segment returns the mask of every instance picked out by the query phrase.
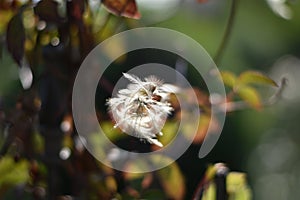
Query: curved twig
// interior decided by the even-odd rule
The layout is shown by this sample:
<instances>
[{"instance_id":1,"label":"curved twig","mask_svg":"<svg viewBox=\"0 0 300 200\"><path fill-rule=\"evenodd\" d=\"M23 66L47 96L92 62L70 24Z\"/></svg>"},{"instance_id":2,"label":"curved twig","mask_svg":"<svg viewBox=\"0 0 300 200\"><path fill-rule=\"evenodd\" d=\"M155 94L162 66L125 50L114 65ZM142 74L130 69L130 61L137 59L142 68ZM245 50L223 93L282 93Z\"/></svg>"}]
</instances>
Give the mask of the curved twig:
<instances>
[{"instance_id":1,"label":"curved twig","mask_svg":"<svg viewBox=\"0 0 300 200\"><path fill-rule=\"evenodd\" d=\"M237 9L238 0L232 0L230 9L230 13L229 17L224 34L220 45L215 56L214 55L214 60L217 65L218 65L221 59L225 49L228 43L229 39L230 36L233 28L235 18Z\"/></svg>"},{"instance_id":2,"label":"curved twig","mask_svg":"<svg viewBox=\"0 0 300 200\"><path fill-rule=\"evenodd\" d=\"M267 107L267 106L271 106L278 102L282 97L282 94L287 85L288 80L285 77L281 79L281 83L279 88L275 93L274 95L273 95L268 99L262 103L262 106ZM226 105L226 112L230 112L247 109L252 107L246 102L242 101L236 101L234 102L227 102ZM224 109L223 110L224 112Z\"/></svg>"}]
</instances>

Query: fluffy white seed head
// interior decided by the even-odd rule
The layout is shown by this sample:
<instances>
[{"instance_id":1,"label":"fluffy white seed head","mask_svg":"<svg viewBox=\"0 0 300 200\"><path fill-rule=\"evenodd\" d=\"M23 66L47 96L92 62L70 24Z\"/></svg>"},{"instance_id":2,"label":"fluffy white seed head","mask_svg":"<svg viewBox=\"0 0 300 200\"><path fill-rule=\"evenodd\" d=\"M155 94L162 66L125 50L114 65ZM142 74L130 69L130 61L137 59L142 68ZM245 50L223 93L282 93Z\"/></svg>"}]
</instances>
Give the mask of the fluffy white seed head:
<instances>
[{"instance_id":1,"label":"fluffy white seed head","mask_svg":"<svg viewBox=\"0 0 300 200\"><path fill-rule=\"evenodd\" d=\"M124 89L119 90L116 97L109 99L107 103L112 116L116 123L114 127L119 127L124 132L132 136L143 139L162 148L163 145L158 141L157 136L158 135L162 136L164 134L161 131L168 116L173 110L172 105L168 102L170 94L178 92L178 88L176 86L169 84L164 84L163 81L152 75L142 80L136 76L131 74L123 73L124 77L130 81L131 83Z\"/></svg>"}]
</instances>

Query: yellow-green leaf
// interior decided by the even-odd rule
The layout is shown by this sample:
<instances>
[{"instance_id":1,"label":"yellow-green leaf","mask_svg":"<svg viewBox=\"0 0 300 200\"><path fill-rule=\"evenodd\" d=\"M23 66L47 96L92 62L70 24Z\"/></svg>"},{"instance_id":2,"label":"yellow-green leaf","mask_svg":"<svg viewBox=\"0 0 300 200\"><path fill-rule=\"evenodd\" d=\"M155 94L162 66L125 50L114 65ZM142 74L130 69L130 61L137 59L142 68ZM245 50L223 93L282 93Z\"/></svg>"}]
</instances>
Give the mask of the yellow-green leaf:
<instances>
[{"instance_id":1,"label":"yellow-green leaf","mask_svg":"<svg viewBox=\"0 0 300 200\"><path fill-rule=\"evenodd\" d=\"M34 144L35 144L33 148L34 148L34 150L38 153L42 153L44 150L45 143L44 139L41 135L40 133L35 132L34 134L33 132L32 139Z\"/></svg>"},{"instance_id":2,"label":"yellow-green leaf","mask_svg":"<svg viewBox=\"0 0 300 200\"><path fill-rule=\"evenodd\" d=\"M63 145L63 147L65 147L72 148L73 146L73 140L71 136L69 135L65 135L63 139L63 143L62 141Z\"/></svg>"},{"instance_id":3,"label":"yellow-green leaf","mask_svg":"<svg viewBox=\"0 0 300 200\"><path fill-rule=\"evenodd\" d=\"M176 200L183 199L185 192L185 183L184 178L180 170L178 165L174 162L172 164L162 169L157 171L158 176L162 186L164 189L164 191L169 199L174 199Z\"/></svg>"},{"instance_id":4,"label":"yellow-green leaf","mask_svg":"<svg viewBox=\"0 0 300 200\"><path fill-rule=\"evenodd\" d=\"M238 78L239 84L245 85L252 84L261 84L275 86L277 87L278 86L276 82L270 78L263 74L259 72L255 71L247 71L240 74L240 76Z\"/></svg>"},{"instance_id":5,"label":"yellow-green leaf","mask_svg":"<svg viewBox=\"0 0 300 200\"><path fill-rule=\"evenodd\" d=\"M16 185L21 183L25 183L29 181L30 177L28 172L29 170L29 163L25 160L20 160L19 162L15 162L12 156L5 156L0 159L0 175L1 173L0 180L0 189L2 185Z\"/></svg>"},{"instance_id":6,"label":"yellow-green leaf","mask_svg":"<svg viewBox=\"0 0 300 200\"><path fill-rule=\"evenodd\" d=\"M130 173L133 172L137 172L149 169L149 167L147 163L143 160L138 160L134 162L128 162L126 165L125 170L131 172L128 172L124 173L124 178L127 180L133 180L138 179L142 180L142 178L147 174L143 173Z\"/></svg>"},{"instance_id":7,"label":"yellow-green leaf","mask_svg":"<svg viewBox=\"0 0 300 200\"><path fill-rule=\"evenodd\" d=\"M221 76L223 80L224 84L230 87L234 87L235 84L237 79L236 75L231 72L227 71L222 71L221 74Z\"/></svg>"},{"instance_id":8,"label":"yellow-green leaf","mask_svg":"<svg viewBox=\"0 0 300 200\"><path fill-rule=\"evenodd\" d=\"M207 180L212 180L214 177L216 173L217 169L215 166L216 165L209 165L207 169L206 168L205 176Z\"/></svg>"},{"instance_id":9,"label":"yellow-green leaf","mask_svg":"<svg viewBox=\"0 0 300 200\"><path fill-rule=\"evenodd\" d=\"M119 128L114 128L114 124L110 121L104 121L101 123L101 127L106 136L112 141L115 141L122 138L122 137L126 137L127 135L122 133Z\"/></svg>"},{"instance_id":10,"label":"yellow-green leaf","mask_svg":"<svg viewBox=\"0 0 300 200\"><path fill-rule=\"evenodd\" d=\"M246 102L252 107L256 109L260 109L262 105L261 104L261 99L259 93L254 88L247 86L242 86L244 87L239 87L237 91L236 91L240 98Z\"/></svg>"},{"instance_id":11,"label":"yellow-green leaf","mask_svg":"<svg viewBox=\"0 0 300 200\"><path fill-rule=\"evenodd\" d=\"M108 176L107 178L106 176L105 183L105 184L108 190L112 192L116 192L117 190L117 183L114 177L112 176Z\"/></svg>"},{"instance_id":12,"label":"yellow-green leaf","mask_svg":"<svg viewBox=\"0 0 300 200\"><path fill-rule=\"evenodd\" d=\"M204 191L203 194L203 198L202 196L201 200L215 200L216 198L216 186L214 182L213 182L211 183L210 183Z\"/></svg>"},{"instance_id":13,"label":"yellow-green leaf","mask_svg":"<svg viewBox=\"0 0 300 200\"><path fill-rule=\"evenodd\" d=\"M162 131L164 134L163 136L159 137L159 141L165 146L171 142L174 138L175 137L178 130L178 126L180 125L174 121L170 121L166 122L162 130Z\"/></svg>"},{"instance_id":14,"label":"yellow-green leaf","mask_svg":"<svg viewBox=\"0 0 300 200\"><path fill-rule=\"evenodd\" d=\"M251 190L248 185L246 179L246 174L237 172L230 172L227 176L226 181L227 191L229 195L229 200L248 200L252 199L252 195Z\"/></svg>"}]
</instances>

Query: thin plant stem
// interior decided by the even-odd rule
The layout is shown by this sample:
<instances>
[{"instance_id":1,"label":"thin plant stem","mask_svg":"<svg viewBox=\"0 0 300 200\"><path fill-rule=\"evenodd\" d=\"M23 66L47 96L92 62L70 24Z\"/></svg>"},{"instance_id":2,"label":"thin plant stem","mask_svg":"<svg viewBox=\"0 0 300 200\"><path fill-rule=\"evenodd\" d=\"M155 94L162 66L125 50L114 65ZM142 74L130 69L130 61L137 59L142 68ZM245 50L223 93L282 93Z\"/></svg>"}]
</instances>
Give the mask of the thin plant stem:
<instances>
[{"instance_id":1,"label":"thin plant stem","mask_svg":"<svg viewBox=\"0 0 300 200\"><path fill-rule=\"evenodd\" d=\"M226 27L221 43L214 58L214 60L217 65L219 64L221 60L228 43L230 36L232 32L235 18L237 9L238 0L232 0L230 9L230 13Z\"/></svg>"}]
</instances>

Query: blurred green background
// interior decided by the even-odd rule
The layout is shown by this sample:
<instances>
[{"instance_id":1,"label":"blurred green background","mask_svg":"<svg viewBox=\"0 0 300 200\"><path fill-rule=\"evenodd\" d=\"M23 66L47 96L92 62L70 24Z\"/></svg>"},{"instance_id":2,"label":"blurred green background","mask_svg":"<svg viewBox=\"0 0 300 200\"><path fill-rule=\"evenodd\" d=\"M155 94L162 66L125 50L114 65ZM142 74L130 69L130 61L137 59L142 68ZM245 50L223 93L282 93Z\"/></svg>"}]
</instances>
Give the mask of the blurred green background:
<instances>
[{"instance_id":1,"label":"blurred green background","mask_svg":"<svg viewBox=\"0 0 300 200\"><path fill-rule=\"evenodd\" d=\"M277 1L251 0L253 1L241 0L238 3L237 11L230 36L222 58L218 64L219 70L228 70L238 73L251 69L262 71L279 83L282 77L287 77L288 83L282 94L282 98L275 104L258 111L250 109L241 110L228 114L222 134L217 144L207 157L201 159L197 158L199 145L192 145L189 149L178 161L182 172L185 177L187 189L186 199L190 199L208 163L225 162L231 170L246 172L249 184L253 192L253 199L266 200L298 199L300 195L300 137L300 97L299 92L300 78L300 2L296 0L286 1L285 7L292 15L286 14L281 16L273 10L271 5L275 5ZM137 1L143 17L139 25L163 27L179 31L198 41L213 58L221 42L228 18L231 1L212 0L202 3L192 0L187 0L182 2L173 0L162 3L151 2L157 6L149 5L143 1ZM4 42L4 33L1 37L0 82L0 108L5 105L5 109L13 108L17 99L23 90L19 78L19 69L5 48ZM262 92L266 98L274 92L275 88L262 88ZM8 172L0 167L0 189L2 180ZM5 132L1 132L0 146L3 140ZM17 167L22 168L26 163L19 163ZM5 28L0 26L1 34Z\"/></svg>"}]
</instances>

